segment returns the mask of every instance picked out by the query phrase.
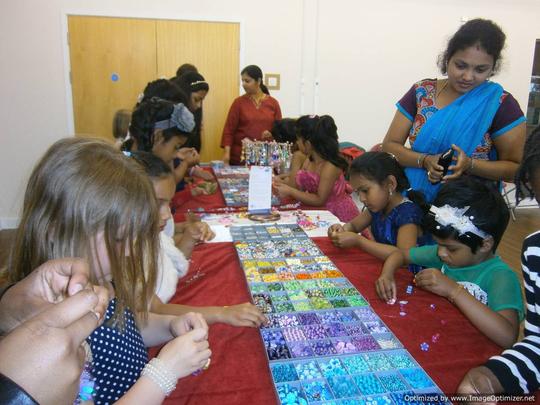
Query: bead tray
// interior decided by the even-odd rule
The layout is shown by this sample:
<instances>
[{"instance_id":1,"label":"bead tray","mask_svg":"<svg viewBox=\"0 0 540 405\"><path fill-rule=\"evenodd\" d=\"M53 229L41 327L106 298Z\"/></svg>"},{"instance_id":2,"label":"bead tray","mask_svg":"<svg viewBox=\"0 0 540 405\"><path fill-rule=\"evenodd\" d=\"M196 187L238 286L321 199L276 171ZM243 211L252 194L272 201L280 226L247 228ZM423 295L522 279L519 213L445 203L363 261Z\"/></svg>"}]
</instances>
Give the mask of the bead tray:
<instances>
[{"instance_id":1,"label":"bead tray","mask_svg":"<svg viewBox=\"0 0 540 405\"><path fill-rule=\"evenodd\" d=\"M249 185L249 168L241 166L237 167L234 166L214 171L223 196L226 204L229 207L242 207L248 205ZM279 205L280 201L277 196L273 195L272 198L272 205Z\"/></svg>"},{"instance_id":2,"label":"bead tray","mask_svg":"<svg viewBox=\"0 0 540 405\"><path fill-rule=\"evenodd\" d=\"M260 329L262 341L265 348L278 398L281 404L412 404L404 399L408 394L442 394L439 389L372 309L363 296L297 225L278 225L231 227L231 233L254 302L269 319L269 324Z\"/></svg>"}]
</instances>

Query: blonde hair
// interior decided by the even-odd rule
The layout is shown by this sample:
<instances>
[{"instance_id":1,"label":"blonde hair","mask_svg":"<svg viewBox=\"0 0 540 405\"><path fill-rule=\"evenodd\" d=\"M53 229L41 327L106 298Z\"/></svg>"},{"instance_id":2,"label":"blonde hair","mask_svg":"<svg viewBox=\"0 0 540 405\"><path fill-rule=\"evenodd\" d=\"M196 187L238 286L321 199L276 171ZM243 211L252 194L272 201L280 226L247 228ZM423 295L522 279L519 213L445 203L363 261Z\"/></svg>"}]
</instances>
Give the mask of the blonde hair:
<instances>
[{"instance_id":1,"label":"blonde hair","mask_svg":"<svg viewBox=\"0 0 540 405\"><path fill-rule=\"evenodd\" d=\"M116 311L111 321L123 328L124 322L124 310L128 308L142 314L142 319L146 320L150 299L153 293L156 279L159 226L158 208L152 184L138 164L105 142L93 139L71 138L61 140L52 145L35 167L29 180L25 194L23 212L10 262L9 275L12 281L19 281L47 260L64 257L81 257L88 260L92 269L99 270L103 274L99 256L95 264L96 235L102 232L111 268L111 273L117 300ZM92 283L98 282L95 272L91 272Z\"/></svg>"}]
</instances>

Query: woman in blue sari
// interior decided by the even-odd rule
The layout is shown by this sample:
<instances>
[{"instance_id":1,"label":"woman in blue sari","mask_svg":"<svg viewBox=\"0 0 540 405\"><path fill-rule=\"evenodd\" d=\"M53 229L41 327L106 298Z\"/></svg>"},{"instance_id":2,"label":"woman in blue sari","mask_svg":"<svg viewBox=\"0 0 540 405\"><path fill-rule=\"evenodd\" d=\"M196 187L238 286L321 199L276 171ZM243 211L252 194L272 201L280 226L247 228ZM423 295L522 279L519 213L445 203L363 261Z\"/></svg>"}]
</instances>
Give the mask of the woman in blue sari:
<instances>
[{"instance_id":1,"label":"woman in blue sari","mask_svg":"<svg viewBox=\"0 0 540 405\"><path fill-rule=\"evenodd\" d=\"M383 150L394 154L402 166L406 167L406 173L412 188L423 192L428 202L433 201L442 181L455 179L465 174L495 181L512 181L520 161L525 137L525 118L517 101L498 84L489 80L498 68L506 34L491 20L475 19L465 23L453 36L439 62L442 74L447 74L447 79L425 79L415 83L396 105L398 109L383 142ZM443 176L443 168L438 163L439 156L450 148L454 150L454 160L447 175ZM411 148L404 146L408 139Z\"/></svg>"}]
</instances>

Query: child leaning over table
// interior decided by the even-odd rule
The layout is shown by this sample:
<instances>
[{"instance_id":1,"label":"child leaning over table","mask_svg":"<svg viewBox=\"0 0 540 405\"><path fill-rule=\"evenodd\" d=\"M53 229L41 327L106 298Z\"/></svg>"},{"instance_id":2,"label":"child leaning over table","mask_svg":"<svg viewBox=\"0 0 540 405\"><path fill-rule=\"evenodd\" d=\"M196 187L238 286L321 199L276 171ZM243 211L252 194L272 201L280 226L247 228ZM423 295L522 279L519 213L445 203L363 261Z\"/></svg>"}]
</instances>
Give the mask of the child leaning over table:
<instances>
[{"instance_id":1,"label":"child leaning over table","mask_svg":"<svg viewBox=\"0 0 540 405\"><path fill-rule=\"evenodd\" d=\"M523 317L523 306L519 279L512 270L495 252L508 223L509 216L507 207L500 193L482 182L469 178L463 178L443 184L424 221L425 230L433 235L436 245L412 248L407 251L399 250L391 254L385 262L381 275L376 283L377 294L389 303L396 299L396 291L394 273L401 266L412 263L426 268L416 275L414 281L417 286L446 298L456 306L477 328L494 342L503 347L510 347L517 339L520 321Z\"/></svg>"},{"instance_id":2,"label":"child leaning over table","mask_svg":"<svg viewBox=\"0 0 540 405\"><path fill-rule=\"evenodd\" d=\"M493 357L483 366L471 369L467 374L458 388L458 392L465 394L492 394L496 393L521 394L527 394L537 391L540 387L540 236L540 230L526 237L523 243L521 259L527 305L527 309L523 340L501 354ZM525 144L522 162L516 176L516 204L524 197L524 189L528 190L530 198L535 198L540 205L540 125L531 134Z\"/></svg>"}]
</instances>

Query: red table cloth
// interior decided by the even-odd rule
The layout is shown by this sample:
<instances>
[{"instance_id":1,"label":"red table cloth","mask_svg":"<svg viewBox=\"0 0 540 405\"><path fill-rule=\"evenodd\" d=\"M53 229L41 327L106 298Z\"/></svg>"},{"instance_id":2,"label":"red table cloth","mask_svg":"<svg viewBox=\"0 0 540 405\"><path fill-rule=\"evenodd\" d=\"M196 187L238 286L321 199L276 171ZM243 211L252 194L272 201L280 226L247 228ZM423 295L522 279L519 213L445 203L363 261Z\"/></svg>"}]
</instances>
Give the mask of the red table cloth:
<instances>
[{"instance_id":1,"label":"red table cloth","mask_svg":"<svg viewBox=\"0 0 540 405\"><path fill-rule=\"evenodd\" d=\"M379 274L382 263L371 256L356 249L341 250L333 246L327 238L318 238L314 241L355 286L396 336L445 393L453 393L467 370L482 363L490 356L500 352L501 348L482 335L456 308L443 298L415 288L410 295L405 292L413 277L405 269L397 274L398 300L409 301L404 307L406 315L400 316L400 305L388 305L377 298L374 283ZM197 376L190 376L179 381L177 388L165 402L169 404L239 404L276 404L277 400L263 344L258 329L240 328L219 324L210 326L209 340L212 352L212 362L210 368ZM194 251L189 272L180 282L176 294L171 302L195 305L232 305L248 301L250 297L244 275L232 243L201 244ZM422 351L419 347L424 342L429 343L429 351ZM438 342L432 342L432 336L439 334Z\"/></svg>"}]
</instances>

